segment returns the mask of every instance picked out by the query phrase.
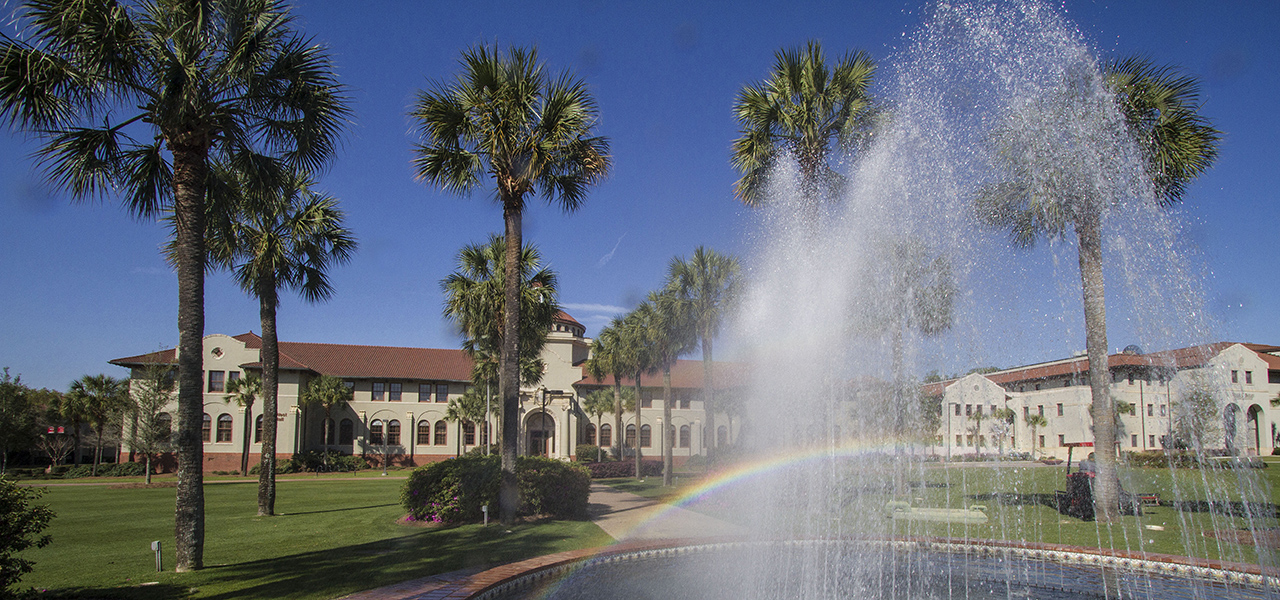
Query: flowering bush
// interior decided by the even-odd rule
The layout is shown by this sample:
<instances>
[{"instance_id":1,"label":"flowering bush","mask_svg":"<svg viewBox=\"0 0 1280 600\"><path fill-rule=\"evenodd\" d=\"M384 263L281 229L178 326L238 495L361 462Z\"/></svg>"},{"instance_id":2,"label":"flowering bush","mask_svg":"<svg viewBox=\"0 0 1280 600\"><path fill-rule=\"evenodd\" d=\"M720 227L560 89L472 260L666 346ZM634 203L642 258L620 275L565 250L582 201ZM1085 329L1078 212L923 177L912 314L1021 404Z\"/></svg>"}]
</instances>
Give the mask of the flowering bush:
<instances>
[{"instance_id":1,"label":"flowering bush","mask_svg":"<svg viewBox=\"0 0 1280 600\"><path fill-rule=\"evenodd\" d=\"M459 523L480 521L483 517L481 506L488 504L495 518L501 477L499 456L464 456L420 467L412 472L402 492L402 503L408 512L407 520L434 523ZM590 482L589 472L578 466L558 460L534 457L520 457L517 464L517 475L522 503L521 515L548 515L560 518L585 518Z\"/></svg>"},{"instance_id":2,"label":"flowering bush","mask_svg":"<svg viewBox=\"0 0 1280 600\"><path fill-rule=\"evenodd\" d=\"M591 477L596 479L605 478L633 477L635 473L635 467L634 458L620 461L591 463L586 465L590 472ZM656 476L662 474L662 465L661 461L641 460L641 476Z\"/></svg>"}]
</instances>

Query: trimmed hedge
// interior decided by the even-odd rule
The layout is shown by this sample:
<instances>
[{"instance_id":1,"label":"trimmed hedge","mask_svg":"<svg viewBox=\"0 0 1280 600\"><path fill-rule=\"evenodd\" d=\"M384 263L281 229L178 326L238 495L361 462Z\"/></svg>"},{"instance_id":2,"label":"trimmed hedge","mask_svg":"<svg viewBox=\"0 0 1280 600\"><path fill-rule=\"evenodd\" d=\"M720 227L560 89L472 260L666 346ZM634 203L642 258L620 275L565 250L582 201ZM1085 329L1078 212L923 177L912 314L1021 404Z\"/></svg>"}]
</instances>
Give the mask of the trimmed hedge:
<instances>
[{"instance_id":1,"label":"trimmed hedge","mask_svg":"<svg viewBox=\"0 0 1280 600\"><path fill-rule=\"evenodd\" d=\"M422 466L412 472L402 492L402 503L408 512L408 520L441 523L462 523L479 521L483 519L482 505L491 506L491 516L497 517L497 505L501 476L501 461L499 456L464 456ZM585 519L591 478L587 470L575 464L541 457L519 457L517 463L517 477L521 502L520 515L547 515L558 518Z\"/></svg>"},{"instance_id":2,"label":"trimmed hedge","mask_svg":"<svg viewBox=\"0 0 1280 600\"><path fill-rule=\"evenodd\" d=\"M635 473L634 459L618 461L589 463L585 465L589 471L593 479L633 477ZM663 467L661 461L641 460L641 476L657 476L662 474Z\"/></svg>"},{"instance_id":3,"label":"trimmed hedge","mask_svg":"<svg viewBox=\"0 0 1280 600\"><path fill-rule=\"evenodd\" d=\"M1267 464L1257 457L1233 456L1234 457L1203 456L1193 452L1177 451L1166 452L1158 450L1154 451L1125 453L1124 458L1128 465L1136 467L1173 468L1204 468L1215 469L1238 468L1267 468Z\"/></svg>"},{"instance_id":4,"label":"trimmed hedge","mask_svg":"<svg viewBox=\"0 0 1280 600\"><path fill-rule=\"evenodd\" d=\"M580 444L575 447L575 461L581 463L587 463L596 462L598 457L608 455L608 451L601 452L599 446L591 444Z\"/></svg>"}]
</instances>

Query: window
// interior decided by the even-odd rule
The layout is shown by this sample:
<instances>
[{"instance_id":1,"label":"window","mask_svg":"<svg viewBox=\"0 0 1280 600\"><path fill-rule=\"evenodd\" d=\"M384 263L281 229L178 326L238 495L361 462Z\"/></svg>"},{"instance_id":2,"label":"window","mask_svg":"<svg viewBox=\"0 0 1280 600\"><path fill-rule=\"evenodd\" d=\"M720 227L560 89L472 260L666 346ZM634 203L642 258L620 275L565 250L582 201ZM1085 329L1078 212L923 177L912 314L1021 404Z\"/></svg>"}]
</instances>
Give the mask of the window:
<instances>
[{"instance_id":1,"label":"window","mask_svg":"<svg viewBox=\"0 0 1280 600\"><path fill-rule=\"evenodd\" d=\"M679 434L678 443L680 448L689 448L691 445L691 428L687 425L682 425L679 429Z\"/></svg>"},{"instance_id":2,"label":"window","mask_svg":"<svg viewBox=\"0 0 1280 600\"><path fill-rule=\"evenodd\" d=\"M201 440L206 443L212 441L212 419L208 413L204 413L202 419Z\"/></svg>"},{"instance_id":3,"label":"window","mask_svg":"<svg viewBox=\"0 0 1280 600\"><path fill-rule=\"evenodd\" d=\"M1160 405L1159 408L1159 415L1162 417L1166 416L1166 405Z\"/></svg>"},{"instance_id":4,"label":"window","mask_svg":"<svg viewBox=\"0 0 1280 600\"><path fill-rule=\"evenodd\" d=\"M1252 384L1252 371L1245 371L1245 383L1248 384Z\"/></svg>"},{"instance_id":5,"label":"window","mask_svg":"<svg viewBox=\"0 0 1280 600\"><path fill-rule=\"evenodd\" d=\"M229 381L236 381L240 379L241 373L238 371L230 371L228 375Z\"/></svg>"},{"instance_id":6,"label":"window","mask_svg":"<svg viewBox=\"0 0 1280 600\"><path fill-rule=\"evenodd\" d=\"M436 421L434 428L434 437L433 444L440 446L447 445L447 424L445 420Z\"/></svg>"},{"instance_id":7,"label":"window","mask_svg":"<svg viewBox=\"0 0 1280 600\"><path fill-rule=\"evenodd\" d=\"M336 424L333 419L328 419L326 422L326 426L325 430L327 433L327 438L324 442L328 445L332 445L336 444L337 434L338 434Z\"/></svg>"},{"instance_id":8,"label":"window","mask_svg":"<svg viewBox=\"0 0 1280 600\"><path fill-rule=\"evenodd\" d=\"M961 405L957 402L954 406L954 415L956 416L960 416L961 414Z\"/></svg>"},{"instance_id":9,"label":"window","mask_svg":"<svg viewBox=\"0 0 1280 600\"><path fill-rule=\"evenodd\" d=\"M208 393L220 393L225 391L224 371L208 371Z\"/></svg>"},{"instance_id":10,"label":"window","mask_svg":"<svg viewBox=\"0 0 1280 600\"><path fill-rule=\"evenodd\" d=\"M343 383L344 386L347 390L354 391L355 383L356 382L352 381L344 380Z\"/></svg>"},{"instance_id":11,"label":"window","mask_svg":"<svg viewBox=\"0 0 1280 600\"><path fill-rule=\"evenodd\" d=\"M1060 447L1065 446L1065 438L1064 434L1059 434L1058 437L1058 446Z\"/></svg>"},{"instance_id":12,"label":"window","mask_svg":"<svg viewBox=\"0 0 1280 600\"><path fill-rule=\"evenodd\" d=\"M641 393L641 408L652 408L652 399L653 401L652 393L647 394Z\"/></svg>"},{"instance_id":13,"label":"window","mask_svg":"<svg viewBox=\"0 0 1280 600\"><path fill-rule=\"evenodd\" d=\"M972 416L972 405L970 404L966 404L965 407L965 416Z\"/></svg>"},{"instance_id":14,"label":"window","mask_svg":"<svg viewBox=\"0 0 1280 600\"><path fill-rule=\"evenodd\" d=\"M1128 381L1128 385L1132 386L1134 383L1134 377L1133 373L1129 373L1127 377Z\"/></svg>"},{"instance_id":15,"label":"window","mask_svg":"<svg viewBox=\"0 0 1280 600\"><path fill-rule=\"evenodd\" d=\"M1268 383L1275 384L1280 382L1280 370L1268 370Z\"/></svg>"},{"instance_id":16,"label":"window","mask_svg":"<svg viewBox=\"0 0 1280 600\"><path fill-rule=\"evenodd\" d=\"M625 447L634 449L636 440L636 430L634 424L630 424L626 426L624 442Z\"/></svg>"},{"instance_id":17,"label":"window","mask_svg":"<svg viewBox=\"0 0 1280 600\"><path fill-rule=\"evenodd\" d=\"M1135 447L1135 449L1138 445L1138 435L1136 434L1131 434L1131 447Z\"/></svg>"},{"instance_id":18,"label":"window","mask_svg":"<svg viewBox=\"0 0 1280 600\"><path fill-rule=\"evenodd\" d=\"M423 383L419 384L418 399L419 402L431 402L432 384Z\"/></svg>"},{"instance_id":19,"label":"window","mask_svg":"<svg viewBox=\"0 0 1280 600\"><path fill-rule=\"evenodd\" d=\"M387 424L387 429L386 434L387 440L387 444L392 445L399 445L401 436L401 423L397 420L390 420Z\"/></svg>"},{"instance_id":20,"label":"window","mask_svg":"<svg viewBox=\"0 0 1280 600\"><path fill-rule=\"evenodd\" d=\"M690 393L687 392L679 395L679 409L689 409L691 404Z\"/></svg>"},{"instance_id":21,"label":"window","mask_svg":"<svg viewBox=\"0 0 1280 600\"><path fill-rule=\"evenodd\" d=\"M978 442L980 447L986 447L987 445L986 439L985 435L979 435Z\"/></svg>"},{"instance_id":22,"label":"window","mask_svg":"<svg viewBox=\"0 0 1280 600\"><path fill-rule=\"evenodd\" d=\"M384 400L385 394L385 382L373 382L371 390L371 401L380 401Z\"/></svg>"},{"instance_id":23,"label":"window","mask_svg":"<svg viewBox=\"0 0 1280 600\"><path fill-rule=\"evenodd\" d=\"M383 444L383 424L381 420L376 419L371 421L369 426L370 438L370 443L378 445Z\"/></svg>"},{"instance_id":24,"label":"window","mask_svg":"<svg viewBox=\"0 0 1280 600\"><path fill-rule=\"evenodd\" d=\"M600 439L599 446L606 447L612 446L612 430L610 424L602 424L600 427L600 433L599 437Z\"/></svg>"},{"instance_id":25,"label":"window","mask_svg":"<svg viewBox=\"0 0 1280 600\"><path fill-rule=\"evenodd\" d=\"M1023 412L1024 420L1029 419L1030 413L1030 407L1028 406L1024 406L1023 408Z\"/></svg>"},{"instance_id":26,"label":"window","mask_svg":"<svg viewBox=\"0 0 1280 600\"><path fill-rule=\"evenodd\" d=\"M157 415L155 420L156 428L160 435L161 439L166 441L172 436L172 417L167 413L162 412Z\"/></svg>"},{"instance_id":27,"label":"window","mask_svg":"<svg viewBox=\"0 0 1280 600\"><path fill-rule=\"evenodd\" d=\"M432 432L430 420L422 420L418 422L417 433L417 445L426 445L431 443L431 434Z\"/></svg>"},{"instance_id":28,"label":"window","mask_svg":"<svg viewBox=\"0 0 1280 600\"><path fill-rule=\"evenodd\" d=\"M719 426L717 429L717 446L724 447L728 442L728 430L726 426Z\"/></svg>"},{"instance_id":29,"label":"window","mask_svg":"<svg viewBox=\"0 0 1280 600\"><path fill-rule=\"evenodd\" d=\"M650 425L643 425L640 430L640 446L643 448L648 448L652 446L652 431Z\"/></svg>"},{"instance_id":30,"label":"window","mask_svg":"<svg viewBox=\"0 0 1280 600\"><path fill-rule=\"evenodd\" d=\"M1038 411L1038 415L1042 417L1044 416L1044 409L1043 405L1038 405L1037 409Z\"/></svg>"},{"instance_id":31,"label":"window","mask_svg":"<svg viewBox=\"0 0 1280 600\"><path fill-rule=\"evenodd\" d=\"M1043 448L1045 443L1045 437L1044 435L1040 435L1038 436L1039 440L1039 447Z\"/></svg>"},{"instance_id":32,"label":"window","mask_svg":"<svg viewBox=\"0 0 1280 600\"><path fill-rule=\"evenodd\" d=\"M488 445L490 442L489 427L490 427L488 423L484 423L481 429L481 445Z\"/></svg>"},{"instance_id":33,"label":"window","mask_svg":"<svg viewBox=\"0 0 1280 600\"><path fill-rule=\"evenodd\" d=\"M437 384L436 386L435 398L435 402L440 403L447 403L448 399L448 384Z\"/></svg>"},{"instance_id":34,"label":"window","mask_svg":"<svg viewBox=\"0 0 1280 600\"><path fill-rule=\"evenodd\" d=\"M389 388L388 401L397 402L401 401L402 384L397 382L389 383Z\"/></svg>"},{"instance_id":35,"label":"window","mask_svg":"<svg viewBox=\"0 0 1280 600\"><path fill-rule=\"evenodd\" d=\"M955 446L959 447L962 446L962 435L960 434L956 434L955 437Z\"/></svg>"},{"instance_id":36,"label":"window","mask_svg":"<svg viewBox=\"0 0 1280 600\"><path fill-rule=\"evenodd\" d=\"M1113 383L1119 383L1120 380L1122 375L1118 372L1114 372L1113 375Z\"/></svg>"},{"instance_id":37,"label":"window","mask_svg":"<svg viewBox=\"0 0 1280 600\"><path fill-rule=\"evenodd\" d=\"M1041 389L1041 385L1040 383L1036 383L1034 386L1034 390L1038 391Z\"/></svg>"},{"instance_id":38,"label":"window","mask_svg":"<svg viewBox=\"0 0 1280 600\"><path fill-rule=\"evenodd\" d=\"M225 413L219 416L217 424L217 433L216 442L232 442L233 417Z\"/></svg>"},{"instance_id":39,"label":"window","mask_svg":"<svg viewBox=\"0 0 1280 600\"><path fill-rule=\"evenodd\" d=\"M351 419L343 418L339 425L338 432L338 445L351 445L354 441L354 424Z\"/></svg>"},{"instance_id":40,"label":"window","mask_svg":"<svg viewBox=\"0 0 1280 600\"><path fill-rule=\"evenodd\" d=\"M467 422L463 424L463 437L464 435L463 444L465 446L474 446L476 442L475 437L476 430L474 424Z\"/></svg>"},{"instance_id":41,"label":"window","mask_svg":"<svg viewBox=\"0 0 1280 600\"><path fill-rule=\"evenodd\" d=\"M1147 407L1147 416L1154 416L1154 405L1152 404L1148 404Z\"/></svg>"},{"instance_id":42,"label":"window","mask_svg":"<svg viewBox=\"0 0 1280 600\"><path fill-rule=\"evenodd\" d=\"M1057 416L1061 417L1064 416L1064 407L1063 403L1058 403L1057 406Z\"/></svg>"},{"instance_id":43,"label":"window","mask_svg":"<svg viewBox=\"0 0 1280 600\"><path fill-rule=\"evenodd\" d=\"M585 432L586 436L585 439L585 443L591 445L596 445L596 427L592 424L588 424Z\"/></svg>"},{"instance_id":44,"label":"window","mask_svg":"<svg viewBox=\"0 0 1280 600\"><path fill-rule=\"evenodd\" d=\"M1238 383L1238 371L1236 370L1231 370L1231 383Z\"/></svg>"},{"instance_id":45,"label":"window","mask_svg":"<svg viewBox=\"0 0 1280 600\"><path fill-rule=\"evenodd\" d=\"M983 406L979 404L975 406L976 410L975 411L976 415L980 417L983 415Z\"/></svg>"},{"instance_id":46,"label":"window","mask_svg":"<svg viewBox=\"0 0 1280 600\"><path fill-rule=\"evenodd\" d=\"M263 415L256 416L255 423L254 435L253 439L254 443L261 443L263 424Z\"/></svg>"},{"instance_id":47,"label":"window","mask_svg":"<svg viewBox=\"0 0 1280 600\"><path fill-rule=\"evenodd\" d=\"M1156 436L1153 434L1148 436L1149 440L1148 446L1153 448L1156 444L1156 439L1155 441Z\"/></svg>"}]
</instances>

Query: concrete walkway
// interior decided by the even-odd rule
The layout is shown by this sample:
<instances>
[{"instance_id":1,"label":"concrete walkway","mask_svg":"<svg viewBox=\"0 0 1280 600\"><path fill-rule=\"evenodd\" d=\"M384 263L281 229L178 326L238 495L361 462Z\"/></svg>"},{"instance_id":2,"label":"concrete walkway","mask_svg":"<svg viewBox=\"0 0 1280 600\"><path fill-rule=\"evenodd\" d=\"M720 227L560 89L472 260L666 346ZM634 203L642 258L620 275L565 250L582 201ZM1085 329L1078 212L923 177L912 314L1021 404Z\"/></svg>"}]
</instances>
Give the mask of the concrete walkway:
<instances>
[{"instance_id":1,"label":"concrete walkway","mask_svg":"<svg viewBox=\"0 0 1280 600\"><path fill-rule=\"evenodd\" d=\"M593 483L589 500L589 518L618 542L634 542L647 540L672 539L722 538L744 535L747 529L696 512L664 504L599 483ZM482 572L482 567L463 570L431 576L345 596L340 600L439 600L467 597L473 587L472 577Z\"/></svg>"}]
</instances>

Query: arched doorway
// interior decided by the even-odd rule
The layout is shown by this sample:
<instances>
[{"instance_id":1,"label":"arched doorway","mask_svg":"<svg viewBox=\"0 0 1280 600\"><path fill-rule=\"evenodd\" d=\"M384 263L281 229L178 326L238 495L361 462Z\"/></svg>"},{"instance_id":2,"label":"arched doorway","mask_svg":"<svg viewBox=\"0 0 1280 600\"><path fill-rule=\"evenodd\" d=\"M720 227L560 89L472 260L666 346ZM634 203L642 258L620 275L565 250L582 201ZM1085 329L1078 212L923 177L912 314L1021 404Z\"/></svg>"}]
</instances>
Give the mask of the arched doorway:
<instances>
[{"instance_id":1,"label":"arched doorway","mask_svg":"<svg viewBox=\"0 0 1280 600\"><path fill-rule=\"evenodd\" d=\"M1228 404L1223 411L1223 423L1224 447L1228 455L1233 455L1237 453L1239 448L1237 436L1238 432L1238 419L1239 409L1237 405L1233 404Z\"/></svg>"},{"instance_id":2,"label":"arched doorway","mask_svg":"<svg viewBox=\"0 0 1280 600\"><path fill-rule=\"evenodd\" d=\"M1251 456L1259 456L1262 452L1261 437L1262 432L1261 423L1262 408L1256 404L1249 407L1246 418L1245 443L1247 454Z\"/></svg>"},{"instance_id":3,"label":"arched doorway","mask_svg":"<svg viewBox=\"0 0 1280 600\"><path fill-rule=\"evenodd\" d=\"M527 445L527 454L531 456L550 456L551 452L554 447L555 421L550 415L542 412L536 412L529 415L526 419Z\"/></svg>"}]
</instances>

